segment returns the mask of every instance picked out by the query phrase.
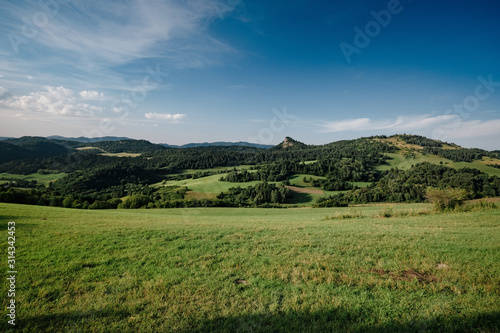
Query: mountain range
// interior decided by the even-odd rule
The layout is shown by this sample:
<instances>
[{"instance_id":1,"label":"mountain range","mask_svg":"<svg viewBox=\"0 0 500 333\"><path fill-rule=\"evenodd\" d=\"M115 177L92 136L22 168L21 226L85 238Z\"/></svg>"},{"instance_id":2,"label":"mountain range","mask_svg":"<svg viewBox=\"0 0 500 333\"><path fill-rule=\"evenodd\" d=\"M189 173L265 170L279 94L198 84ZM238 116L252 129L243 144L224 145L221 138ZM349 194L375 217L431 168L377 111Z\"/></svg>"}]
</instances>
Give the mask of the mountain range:
<instances>
[{"instance_id":1,"label":"mountain range","mask_svg":"<svg viewBox=\"0 0 500 333\"><path fill-rule=\"evenodd\" d=\"M265 145L240 141L241 142L226 142L221 141L217 142L190 143L182 145L172 145L165 143L159 144L171 148L186 148L201 147L222 146L226 147L235 146L239 146L259 148L265 149L272 148L274 145ZM48 139L70 141L75 141L85 143L106 142L110 141L115 142L115 141L136 140L131 138L125 137L121 137L107 136L94 138L80 137L67 137L54 135L47 137ZM13 138L4 137L0 137L0 141L9 139Z\"/></svg>"}]
</instances>

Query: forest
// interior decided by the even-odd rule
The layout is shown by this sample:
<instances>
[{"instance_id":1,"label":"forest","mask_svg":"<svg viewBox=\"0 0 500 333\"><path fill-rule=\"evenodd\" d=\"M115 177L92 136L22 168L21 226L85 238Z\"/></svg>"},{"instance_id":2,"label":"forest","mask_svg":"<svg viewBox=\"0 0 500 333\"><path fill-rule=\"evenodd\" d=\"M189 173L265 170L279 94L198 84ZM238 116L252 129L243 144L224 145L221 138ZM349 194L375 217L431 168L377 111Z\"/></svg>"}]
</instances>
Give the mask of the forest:
<instances>
[{"instance_id":1,"label":"forest","mask_svg":"<svg viewBox=\"0 0 500 333\"><path fill-rule=\"evenodd\" d=\"M301 186L328 193L315 199L314 207L340 206L373 202L424 202L427 187L466 189L468 199L500 196L500 182L497 175L489 175L477 168L454 168L450 165L443 165L443 161L478 163L488 157L497 168L498 151L490 152L478 149L467 149L419 136L403 134L391 137L381 136L340 141L322 145L308 145L287 137L283 142L270 149L242 146L223 146L184 148L171 148L141 140L126 140L89 143L30 137L0 141L0 173L7 175L63 175L57 179L46 184L3 176L0 180L0 202L87 209L205 207L286 207L298 195L290 190L291 180L303 174ZM209 179L216 176L216 182L229 185L219 192L208 195L193 195L189 185L171 186L169 182L177 182ZM391 168L391 155L398 155L409 161L419 157L422 162L413 164L407 169ZM429 156L442 159L439 165L425 161ZM108 156L114 153L138 154L134 157ZM391 143L398 139L399 146Z\"/></svg>"}]
</instances>

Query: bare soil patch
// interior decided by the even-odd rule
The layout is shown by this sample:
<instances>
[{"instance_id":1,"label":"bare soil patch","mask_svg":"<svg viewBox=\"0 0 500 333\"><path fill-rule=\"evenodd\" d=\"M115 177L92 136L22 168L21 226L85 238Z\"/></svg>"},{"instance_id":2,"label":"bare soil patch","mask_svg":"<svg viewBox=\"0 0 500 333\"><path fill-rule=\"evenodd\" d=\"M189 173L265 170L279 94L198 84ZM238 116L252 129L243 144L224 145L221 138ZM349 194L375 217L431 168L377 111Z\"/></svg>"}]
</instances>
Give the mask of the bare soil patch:
<instances>
[{"instance_id":1,"label":"bare soil patch","mask_svg":"<svg viewBox=\"0 0 500 333\"><path fill-rule=\"evenodd\" d=\"M325 193L321 190L313 189L308 189L299 187L291 186L285 186L289 189L294 192L300 193L315 194L323 194Z\"/></svg>"},{"instance_id":2,"label":"bare soil patch","mask_svg":"<svg viewBox=\"0 0 500 333\"><path fill-rule=\"evenodd\" d=\"M381 276L385 276L390 277L396 280L400 280L409 281L416 279L421 282L438 282L439 280L438 278L430 274L424 273L419 272L412 269L403 271L404 272L398 273L393 271L373 268L367 272L369 272Z\"/></svg>"}]
</instances>

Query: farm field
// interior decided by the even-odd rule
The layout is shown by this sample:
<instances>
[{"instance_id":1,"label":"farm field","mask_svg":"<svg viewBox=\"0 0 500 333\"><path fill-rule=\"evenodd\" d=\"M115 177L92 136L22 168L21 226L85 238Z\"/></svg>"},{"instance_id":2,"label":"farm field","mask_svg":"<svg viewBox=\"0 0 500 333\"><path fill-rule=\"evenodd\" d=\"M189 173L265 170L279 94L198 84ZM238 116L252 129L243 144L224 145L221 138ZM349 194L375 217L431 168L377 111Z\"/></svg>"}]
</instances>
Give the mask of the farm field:
<instances>
[{"instance_id":1,"label":"farm field","mask_svg":"<svg viewBox=\"0 0 500 333\"><path fill-rule=\"evenodd\" d=\"M7 221L16 221L17 291L17 332L224 332L247 331L257 332L390 331L402 332L447 331L497 332L500 322L500 209L458 213L445 213L405 217L403 213L431 210L428 204L374 205L363 207L316 209L211 208L162 210L78 210L9 204L0 204L0 225L4 236L0 248L7 254ZM0 325L0 331L9 332L4 315ZM0 275L1 281L6 281L5 260ZM6 295L7 283L0 284L2 295ZM2 309L7 308L6 300L2 298Z\"/></svg>"}]
</instances>

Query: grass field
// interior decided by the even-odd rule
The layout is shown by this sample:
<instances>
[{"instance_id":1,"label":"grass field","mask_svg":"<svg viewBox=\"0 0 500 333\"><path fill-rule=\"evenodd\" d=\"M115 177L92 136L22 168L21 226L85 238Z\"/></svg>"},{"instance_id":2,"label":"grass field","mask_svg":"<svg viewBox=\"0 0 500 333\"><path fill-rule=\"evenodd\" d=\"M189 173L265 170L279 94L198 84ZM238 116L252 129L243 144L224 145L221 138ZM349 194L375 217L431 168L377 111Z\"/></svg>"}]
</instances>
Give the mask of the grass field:
<instances>
[{"instance_id":1,"label":"grass field","mask_svg":"<svg viewBox=\"0 0 500 333\"><path fill-rule=\"evenodd\" d=\"M253 186L261 182L260 181L256 181L240 183L227 182L223 181L219 181L220 178L227 176L226 172L225 174L219 174L195 179L191 179L176 181L168 181L163 184L165 186L180 186L187 187L190 191L208 194L212 194L214 197L221 192L225 192L229 190L229 188L241 186L242 187L246 187Z\"/></svg>"},{"instance_id":2,"label":"grass field","mask_svg":"<svg viewBox=\"0 0 500 333\"><path fill-rule=\"evenodd\" d=\"M22 175L6 173L0 173L0 178L4 178L10 180L16 180L20 179L30 181L35 180L39 183L44 185L48 185L51 182L53 182L67 175L66 173L52 174L43 174L33 173L35 174ZM3 181L1 180L0 180L1 183Z\"/></svg>"},{"instance_id":3,"label":"grass field","mask_svg":"<svg viewBox=\"0 0 500 333\"><path fill-rule=\"evenodd\" d=\"M127 153L123 152L121 153L105 153L99 154L103 156L116 157L138 157L142 155L138 153Z\"/></svg>"},{"instance_id":4,"label":"grass field","mask_svg":"<svg viewBox=\"0 0 500 333\"><path fill-rule=\"evenodd\" d=\"M2 235L1 252L7 257L7 221L16 221L16 289L17 331L26 332L362 332L370 331L425 332L497 332L500 325L500 210L441 214L409 217L378 218L384 206L322 209L218 209L133 210L91 211L6 204L0 204L0 216ZM0 294L7 295L6 260L2 260ZM426 204L393 206L393 212L430 208ZM360 212L363 218L333 219L338 213ZM11 332L5 316L1 316L0 331ZM2 309L6 310L7 298L2 297Z\"/></svg>"},{"instance_id":5,"label":"grass field","mask_svg":"<svg viewBox=\"0 0 500 333\"><path fill-rule=\"evenodd\" d=\"M388 160L389 165L382 165L376 168L382 171L386 170L390 170L392 168L398 168L404 170L410 169L412 165L419 163L428 162L434 164L440 164L441 161L443 164L448 163L446 166L452 166L453 161L437 156L433 155L429 155L425 156L417 152L414 158L407 159L402 155L398 153L387 153L386 155L392 159Z\"/></svg>"},{"instance_id":6,"label":"grass field","mask_svg":"<svg viewBox=\"0 0 500 333\"><path fill-rule=\"evenodd\" d=\"M407 159L399 153L386 153L392 159L388 160L389 165L382 165L376 168L377 170L384 171L393 168L398 168L404 170L410 169L412 165L419 163L428 162L434 164L440 164L441 161L446 166L458 169L466 167L475 168L492 176L500 176L500 169L486 165L489 164L494 164L498 163L498 160L484 157L482 161L477 160L470 163L464 162L454 162L448 159L433 155L429 155L425 156L417 152L414 158Z\"/></svg>"},{"instance_id":7,"label":"grass field","mask_svg":"<svg viewBox=\"0 0 500 333\"><path fill-rule=\"evenodd\" d=\"M163 185L164 186L174 186L187 187L190 191L187 196L188 199L194 199L215 198L218 193L227 191L232 187L246 187L253 186L261 182L260 181L242 182L240 183L224 182L219 181L220 178L228 175L224 173L195 179L190 179L178 181L168 181L164 183L159 183L155 186ZM336 194L342 191L322 191L324 194L318 194L300 193L292 192L292 198L288 200L289 204L294 205L307 206L311 206L318 198ZM304 177L318 179L324 179L325 177L314 176L303 174L298 174L290 177L290 184L293 186L298 186L306 189L317 190L319 188L311 187L309 183L302 182ZM363 182L355 182L354 184L360 187L364 187L371 183ZM277 184L280 182L269 182L272 183Z\"/></svg>"}]
</instances>

